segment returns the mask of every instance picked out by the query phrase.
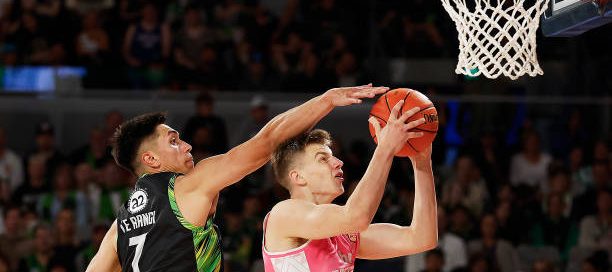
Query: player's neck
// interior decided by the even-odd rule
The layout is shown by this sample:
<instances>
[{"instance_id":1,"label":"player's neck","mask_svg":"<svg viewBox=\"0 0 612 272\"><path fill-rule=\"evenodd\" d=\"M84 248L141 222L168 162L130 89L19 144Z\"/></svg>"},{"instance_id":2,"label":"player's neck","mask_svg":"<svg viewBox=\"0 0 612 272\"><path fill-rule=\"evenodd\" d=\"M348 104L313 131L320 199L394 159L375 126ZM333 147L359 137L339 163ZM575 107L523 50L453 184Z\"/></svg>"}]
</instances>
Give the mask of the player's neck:
<instances>
[{"instance_id":1,"label":"player's neck","mask_svg":"<svg viewBox=\"0 0 612 272\"><path fill-rule=\"evenodd\" d=\"M310 202L318 205L321 204L329 204L336 198L326 194L322 194L314 193L307 188L298 188L300 189L295 189L290 192L290 198L293 199L298 199Z\"/></svg>"}]
</instances>

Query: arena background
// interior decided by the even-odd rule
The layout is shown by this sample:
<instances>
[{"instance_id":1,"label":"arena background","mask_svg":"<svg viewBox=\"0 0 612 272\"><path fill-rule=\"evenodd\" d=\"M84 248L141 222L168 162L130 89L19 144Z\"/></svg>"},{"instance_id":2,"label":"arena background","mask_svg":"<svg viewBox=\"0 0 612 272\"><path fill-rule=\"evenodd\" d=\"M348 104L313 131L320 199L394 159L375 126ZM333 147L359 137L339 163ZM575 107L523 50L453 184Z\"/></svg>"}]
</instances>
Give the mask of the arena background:
<instances>
[{"instance_id":1,"label":"arena background","mask_svg":"<svg viewBox=\"0 0 612 272\"><path fill-rule=\"evenodd\" d=\"M246 139L273 116L335 86L368 84L417 89L432 98L440 115L440 129L433 146L437 196L441 208L440 249L416 256L380 261L359 261L355 271L609 271L612 251L612 153L610 149L612 118L612 25L606 25L572 38L538 38L538 56L545 75L516 80L463 77L454 73L458 45L455 26L438 1L259 0L145 1L111 0L1 0L0 52L0 206L3 215L0 226L0 271L84 271L120 203L136 179L115 166L106 148L107 138L120 121L148 111L168 111L169 121L194 147L194 155L201 158L222 152ZM261 220L272 204L286 197L265 167L222 193L217 221L223 233L226 271L261 271ZM317 126L329 130L336 140L335 153L345 162L347 192L360 179L374 147L365 123L373 101L335 110ZM397 158L375 221L410 224L413 196L410 162ZM215 118L196 114L197 105L212 105ZM147 35L137 26L143 22L156 29ZM536 164L525 163L525 156L540 158ZM495 245L489 249L483 246L483 238Z\"/></svg>"}]
</instances>

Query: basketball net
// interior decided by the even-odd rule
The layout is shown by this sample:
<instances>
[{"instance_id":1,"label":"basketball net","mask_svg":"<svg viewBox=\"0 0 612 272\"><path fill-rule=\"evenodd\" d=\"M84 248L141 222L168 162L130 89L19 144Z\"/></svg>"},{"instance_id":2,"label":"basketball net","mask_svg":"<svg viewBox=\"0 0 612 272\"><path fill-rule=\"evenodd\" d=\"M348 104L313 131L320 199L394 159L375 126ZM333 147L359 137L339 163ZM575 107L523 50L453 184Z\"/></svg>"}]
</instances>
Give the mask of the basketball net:
<instances>
[{"instance_id":1,"label":"basketball net","mask_svg":"<svg viewBox=\"0 0 612 272\"><path fill-rule=\"evenodd\" d=\"M442 4L456 25L458 33L459 45L459 57L455 72L471 76L483 75L489 78L496 78L503 74L513 80L525 74L532 76L544 74L538 63L536 51L536 34L541 16L548 4L548 0L534 0L535 4L530 7L525 7L525 0L442 0ZM468 2L473 3L473 7L468 7Z\"/></svg>"}]
</instances>

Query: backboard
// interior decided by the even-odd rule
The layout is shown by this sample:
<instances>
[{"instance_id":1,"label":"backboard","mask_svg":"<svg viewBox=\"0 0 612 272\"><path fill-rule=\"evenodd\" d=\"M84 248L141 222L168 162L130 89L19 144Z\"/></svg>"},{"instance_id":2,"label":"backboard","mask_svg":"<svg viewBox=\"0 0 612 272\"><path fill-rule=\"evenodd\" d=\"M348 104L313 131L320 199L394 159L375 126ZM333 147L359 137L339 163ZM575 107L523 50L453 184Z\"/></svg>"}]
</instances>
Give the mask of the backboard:
<instances>
[{"instance_id":1,"label":"backboard","mask_svg":"<svg viewBox=\"0 0 612 272\"><path fill-rule=\"evenodd\" d=\"M548 37L570 37L579 35L589 30L612 22L612 1L604 0L550 0L548 8L541 20L541 28L544 35Z\"/></svg>"}]
</instances>

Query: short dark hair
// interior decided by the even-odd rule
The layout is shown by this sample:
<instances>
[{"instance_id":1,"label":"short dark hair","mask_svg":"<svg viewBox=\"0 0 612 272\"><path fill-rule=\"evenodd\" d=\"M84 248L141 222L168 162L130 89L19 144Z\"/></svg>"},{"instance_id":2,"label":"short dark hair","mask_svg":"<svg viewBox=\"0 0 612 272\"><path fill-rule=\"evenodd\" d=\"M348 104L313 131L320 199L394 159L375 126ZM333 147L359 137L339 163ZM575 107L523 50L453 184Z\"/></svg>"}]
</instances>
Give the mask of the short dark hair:
<instances>
[{"instance_id":1,"label":"short dark hair","mask_svg":"<svg viewBox=\"0 0 612 272\"><path fill-rule=\"evenodd\" d=\"M125 122L118 127L111 138L112 154L117 164L135 174L136 164L135 159L139 149L143 142L148 138L154 135L156 127L161 124L164 124L166 120L166 112L157 112L140 115Z\"/></svg>"},{"instance_id":2,"label":"short dark hair","mask_svg":"<svg viewBox=\"0 0 612 272\"><path fill-rule=\"evenodd\" d=\"M323 144L331 147L332 140L330 135L327 131L319 129L305 132L285 142L277 147L272 157L272 167L277 180L283 187L289 189L287 178L287 173L294 161L296 155L300 154L304 151L305 147L311 144Z\"/></svg>"}]
</instances>

